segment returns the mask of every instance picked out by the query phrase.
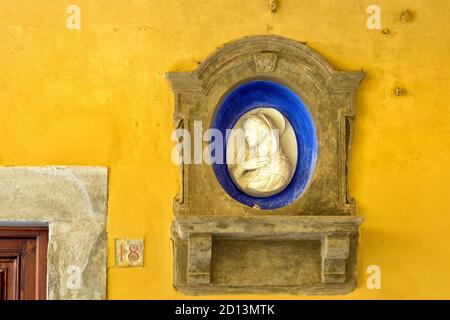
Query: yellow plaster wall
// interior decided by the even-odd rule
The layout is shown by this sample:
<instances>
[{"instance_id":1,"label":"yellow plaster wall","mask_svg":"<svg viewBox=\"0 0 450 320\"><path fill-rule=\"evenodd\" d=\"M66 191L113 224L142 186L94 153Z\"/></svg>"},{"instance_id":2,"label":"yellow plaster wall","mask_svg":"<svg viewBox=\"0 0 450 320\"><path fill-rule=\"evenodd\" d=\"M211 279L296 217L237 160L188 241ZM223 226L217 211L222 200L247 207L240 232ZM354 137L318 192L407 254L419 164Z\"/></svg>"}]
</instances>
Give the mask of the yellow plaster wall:
<instances>
[{"instance_id":1,"label":"yellow plaster wall","mask_svg":"<svg viewBox=\"0 0 450 320\"><path fill-rule=\"evenodd\" d=\"M167 299L183 298L172 286L172 255L169 229L172 218L172 199L178 188L177 168L170 161L173 97L164 76L165 71L190 71L212 51L226 42L248 35L275 34L306 42L326 58L336 69L364 70L368 73L357 98L357 117L350 170L350 191L358 203L358 213L367 218L362 230L359 261L360 287L346 298L450 298L450 115L449 111L450 5L449 0L330 0L326 1L282 0L278 13L270 14L266 0L166 0L162 1L100 0L47 1L41 0L1 0L0 5L0 165L104 165L110 167L108 231L108 298ZM145 268L118 269L114 267L113 240L117 237L145 237ZM374 3L382 8L382 26L391 30L389 35L366 29L367 6ZM366 268L373 264L382 267L382 290L366 289ZM66 7L75 3L81 7L81 30L67 30L66 25ZM415 16L411 22L403 23L399 20L400 11L409 8ZM406 96L394 97L391 90L398 85L406 89Z\"/></svg>"}]
</instances>

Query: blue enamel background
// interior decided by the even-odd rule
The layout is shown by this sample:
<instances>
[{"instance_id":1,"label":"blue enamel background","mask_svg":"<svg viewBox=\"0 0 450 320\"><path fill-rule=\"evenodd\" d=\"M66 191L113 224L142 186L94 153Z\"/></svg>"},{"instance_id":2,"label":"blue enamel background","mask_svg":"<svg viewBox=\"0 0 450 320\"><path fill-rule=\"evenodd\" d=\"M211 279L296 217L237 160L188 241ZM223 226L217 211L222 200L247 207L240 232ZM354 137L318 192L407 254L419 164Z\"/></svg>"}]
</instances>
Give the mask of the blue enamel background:
<instances>
[{"instance_id":1,"label":"blue enamel background","mask_svg":"<svg viewBox=\"0 0 450 320\"><path fill-rule=\"evenodd\" d=\"M217 110L211 127L220 130L225 138L227 129L232 129L241 116L253 109L263 107L269 107L277 109L289 120L295 132L298 150L298 158L294 175L288 186L279 193L268 197L255 197L242 192L234 183L231 178L226 164L212 164L217 179L226 192L233 198L241 203L252 207L256 204L265 210L279 208L287 205L299 198L305 189L314 171L318 152L316 131L311 117L306 107L300 99L292 90L285 86L275 82L263 80L258 80L245 83L234 88L223 100ZM226 143L224 143L222 153L226 156Z\"/></svg>"}]
</instances>

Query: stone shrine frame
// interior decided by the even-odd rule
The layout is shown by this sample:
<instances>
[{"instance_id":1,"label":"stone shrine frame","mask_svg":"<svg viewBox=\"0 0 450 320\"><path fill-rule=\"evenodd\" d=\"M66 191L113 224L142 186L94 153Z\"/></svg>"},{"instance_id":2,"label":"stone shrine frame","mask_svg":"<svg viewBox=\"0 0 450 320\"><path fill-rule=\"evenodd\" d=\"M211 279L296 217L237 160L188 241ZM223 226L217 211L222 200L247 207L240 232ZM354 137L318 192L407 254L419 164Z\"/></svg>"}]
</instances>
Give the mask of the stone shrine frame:
<instances>
[{"instance_id":1,"label":"stone shrine frame","mask_svg":"<svg viewBox=\"0 0 450 320\"><path fill-rule=\"evenodd\" d=\"M49 225L49 235L47 255L47 298L51 300L67 300L72 299L79 300L106 299L106 234L108 171L106 167L84 167L80 166L68 167L0 167L0 225L12 226L43 225Z\"/></svg>"},{"instance_id":2,"label":"stone shrine frame","mask_svg":"<svg viewBox=\"0 0 450 320\"><path fill-rule=\"evenodd\" d=\"M202 121L205 130L211 126L224 99L237 87L252 81L270 81L286 86L298 96L307 108L316 129L318 151L314 170L300 197L281 207L265 210L238 202L226 192L217 179L212 164L184 164L180 165L181 185L179 194L174 200L175 220L172 227L172 238L174 245L174 287L188 294L236 294L247 293L270 294L343 294L352 291L357 286L356 261L359 234L358 229L363 219L355 215L355 205L347 191L347 166L352 137L355 108L355 91L364 77L364 72L335 71L320 55L304 44L277 36L252 36L228 43L210 56L194 72L173 72L166 74L173 90L175 99L174 126L194 133L194 121Z\"/></svg>"}]
</instances>

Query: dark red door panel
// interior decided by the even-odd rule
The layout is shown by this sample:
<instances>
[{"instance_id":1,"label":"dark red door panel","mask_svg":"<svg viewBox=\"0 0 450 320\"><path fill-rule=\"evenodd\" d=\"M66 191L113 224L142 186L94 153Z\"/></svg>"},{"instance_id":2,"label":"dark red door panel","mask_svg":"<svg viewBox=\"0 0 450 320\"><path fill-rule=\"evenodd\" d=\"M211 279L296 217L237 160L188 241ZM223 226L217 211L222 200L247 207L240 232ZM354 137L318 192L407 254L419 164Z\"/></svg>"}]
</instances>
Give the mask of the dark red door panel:
<instances>
[{"instance_id":1,"label":"dark red door panel","mask_svg":"<svg viewBox=\"0 0 450 320\"><path fill-rule=\"evenodd\" d=\"M46 265L47 259L48 227L5 227L0 226L0 300L41 300L46 299Z\"/></svg>"},{"instance_id":2,"label":"dark red door panel","mask_svg":"<svg viewBox=\"0 0 450 320\"><path fill-rule=\"evenodd\" d=\"M0 275L1 279L2 287L1 300L15 300L19 299L19 290L20 292L19 283L19 267L20 265L19 256L3 257L0 256L0 270L2 270Z\"/></svg>"}]
</instances>

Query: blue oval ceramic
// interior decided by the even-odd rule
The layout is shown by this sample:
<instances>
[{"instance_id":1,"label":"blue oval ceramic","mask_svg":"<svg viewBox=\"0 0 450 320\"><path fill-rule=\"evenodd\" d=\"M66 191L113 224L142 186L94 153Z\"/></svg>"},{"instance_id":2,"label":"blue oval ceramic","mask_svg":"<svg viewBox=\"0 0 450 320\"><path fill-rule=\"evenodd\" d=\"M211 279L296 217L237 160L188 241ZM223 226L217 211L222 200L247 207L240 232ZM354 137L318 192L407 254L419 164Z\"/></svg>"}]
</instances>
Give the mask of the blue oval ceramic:
<instances>
[{"instance_id":1,"label":"blue oval ceramic","mask_svg":"<svg viewBox=\"0 0 450 320\"><path fill-rule=\"evenodd\" d=\"M266 197L257 197L246 194L235 185L230 175L226 161L222 164L214 163L213 168L217 179L226 192L233 198L241 203L251 207L256 205L265 210L274 209L286 206L299 198L305 189L314 171L318 152L316 132L313 121L305 105L295 93L287 87L273 81L257 80L240 85L233 89L222 101L217 110L211 127L220 130L227 140L223 145L222 155L226 155L226 148L228 140L226 129L232 129L238 120L249 111L256 108L275 108L284 115L293 127L297 143L298 156L294 174L289 184L279 193Z\"/></svg>"}]
</instances>

